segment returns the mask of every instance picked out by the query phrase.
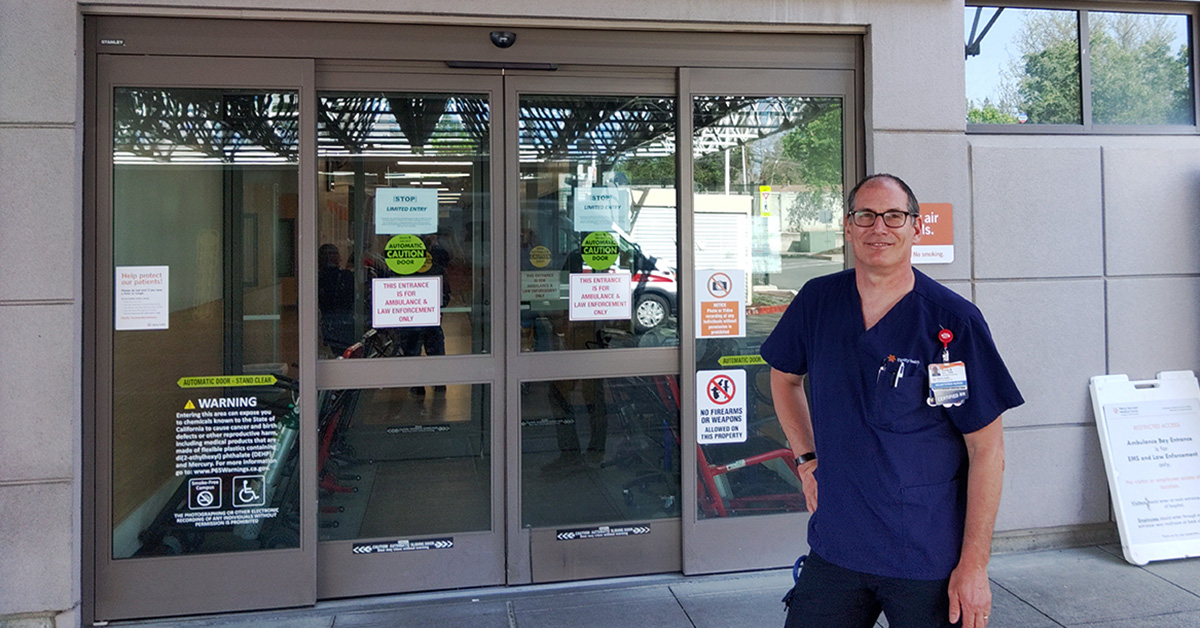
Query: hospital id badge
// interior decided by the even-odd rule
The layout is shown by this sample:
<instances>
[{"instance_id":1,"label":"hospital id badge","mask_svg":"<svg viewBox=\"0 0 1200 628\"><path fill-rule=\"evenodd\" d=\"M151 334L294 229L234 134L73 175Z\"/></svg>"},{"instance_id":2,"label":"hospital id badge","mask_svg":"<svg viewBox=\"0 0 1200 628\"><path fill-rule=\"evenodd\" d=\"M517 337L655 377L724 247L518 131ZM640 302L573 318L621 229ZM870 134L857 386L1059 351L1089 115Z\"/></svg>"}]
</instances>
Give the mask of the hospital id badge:
<instances>
[{"instance_id":1,"label":"hospital id badge","mask_svg":"<svg viewBox=\"0 0 1200 628\"><path fill-rule=\"evenodd\" d=\"M965 364L963 361L934 364L928 365L929 377L929 396L927 400L928 405L933 406L942 405L943 407L960 406L968 397L968 387Z\"/></svg>"}]
</instances>

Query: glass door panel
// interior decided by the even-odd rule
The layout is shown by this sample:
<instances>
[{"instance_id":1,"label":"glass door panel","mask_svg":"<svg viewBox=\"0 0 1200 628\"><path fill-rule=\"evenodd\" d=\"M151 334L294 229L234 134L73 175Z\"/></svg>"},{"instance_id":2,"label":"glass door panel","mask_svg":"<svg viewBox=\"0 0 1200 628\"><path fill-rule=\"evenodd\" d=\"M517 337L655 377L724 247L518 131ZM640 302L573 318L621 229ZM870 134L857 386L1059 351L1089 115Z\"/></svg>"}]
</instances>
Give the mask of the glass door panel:
<instances>
[{"instance_id":1,"label":"glass door panel","mask_svg":"<svg viewBox=\"0 0 1200 628\"><path fill-rule=\"evenodd\" d=\"M298 284L298 213L308 195L302 183L304 87L311 78L311 64L285 61L230 61L230 70L215 80L211 66L194 58L102 58L97 84L96 245L96 315L96 516L95 563L97 620L312 603L312 526L302 523L312 512L300 479L312 469L302 444L303 401L310 388L300 331L303 305ZM244 86L181 88L162 85L229 85L232 75ZM201 592L185 583L211 580Z\"/></svg>"},{"instance_id":2,"label":"glass door panel","mask_svg":"<svg viewBox=\"0 0 1200 628\"><path fill-rule=\"evenodd\" d=\"M519 120L520 164L518 189L520 207L521 351L530 352L678 345L677 234L674 97L571 95L522 95Z\"/></svg>"},{"instance_id":3,"label":"glass door panel","mask_svg":"<svg viewBox=\"0 0 1200 628\"><path fill-rule=\"evenodd\" d=\"M705 372L726 370L729 357L757 356L760 344L769 334L796 292L808 279L844 268L841 211L843 179L843 101L839 98L711 96L696 96L693 100L694 129L693 152L695 255L697 274L717 282L732 278L732 285L744 288L745 324L742 336L733 336L701 319L696 346L696 370ZM705 438L703 418L698 452L698 518L735 517L804 511L803 498L788 446L772 407L768 365L756 363L738 367L746 383L746 435L744 439Z\"/></svg>"},{"instance_id":4,"label":"glass door panel","mask_svg":"<svg viewBox=\"0 0 1200 628\"><path fill-rule=\"evenodd\" d=\"M375 358L481 354L490 351L489 218L489 111L486 96L427 93L334 93L320 96L318 200L320 343L323 357L341 357L347 348L365 338L374 349L360 356Z\"/></svg>"},{"instance_id":5,"label":"glass door panel","mask_svg":"<svg viewBox=\"0 0 1200 628\"><path fill-rule=\"evenodd\" d=\"M323 391L320 396L321 413L318 464L322 471L320 479L318 539L322 541L370 539L408 539L421 536L486 531L492 527L491 474L491 417L490 386L451 385L431 396L415 396L406 388L348 389Z\"/></svg>"},{"instance_id":6,"label":"glass door panel","mask_svg":"<svg viewBox=\"0 0 1200 628\"><path fill-rule=\"evenodd\" d=\"M861 173L857 149L862 140L854 72L838 70L773 70L750 73L706 68L688 73L685 87L692 115L690 179L693 185L690 218L696 306L688 359L694 366L694 376L683 382L685 417L695 428L695 493L688 502L684 532L687 547L709 549L685 553L685 574L790 565L804 550L806 508L792 453L774 411L769 382L770 371L758 351L801 286L809 279L844 269L842 199L846 185Z\"/></svg>"},{"instance_id":7,"label":"glass door panel","mask_svg":"<svg viewBox=\"0 0 1200 628\"><path fill-rule=\"evenodd\" d=\"M508 193L519 213L508 218L513 227L509 297L519 305L510 309L509 393L519 401L509 404L511 436L520 444L518 464L508 467L520 477L509 497L518 508L510 517L520 531L510 549L510 560L530 565L529 579L538 582L678 570L680 565L679 524L681 500L678 382L679 311L676 137L677 115L673 80L614 76L597 91L595 78L559 77L509 77L505 85L517 115L508 169L514 189Z\"/></svg>"},{"instance_id":8,"label":"glass door panel","mask_svg":"<svg viewBox=\"0 0 1200 628\"><path fill-rule=\"evenodd\" d=\"M496 507L503 480L497 456L501 443L494 428L504 372L493 345L494 251L492 125L494 89L499 89L499 77L432 77L369 73L321 75L331 86L318 94L317 275L319 370L318 478L318 594L320 598L502 583L504 567L502 509ZM367 83L405 86L403 90L360 89L352 86ZM456 89L469 84L472 94Z\"/></svg>"},{"instance_id":9,"label":"glass door panel","mask_svg":"<svg viewBox=\"0 0 1200 628\"><path fill-rule=\"evenodd\" d=\"M597 523L628 522L679 517L680 510L679 413L676 400L677 380L674 376L560 380L526 384L521 406L522 496L522 524L527 527L561 527Z\"/></svg>"},{"instance_id":10,"label":"glass door panel","mask_svg":"<svg viewBox=\"0 0 1200 628\"><path fill-rule=\"evenodd\" d=\"M296 548L300 544L297 458L299 356L295 265L276 262L295 253L295 233L280 226L297 218L298 93L289 92L161 89L117 89L114 94L112 293L113 309L113 558L251 551L266 548Z\"/></svg>"}]
</instances>

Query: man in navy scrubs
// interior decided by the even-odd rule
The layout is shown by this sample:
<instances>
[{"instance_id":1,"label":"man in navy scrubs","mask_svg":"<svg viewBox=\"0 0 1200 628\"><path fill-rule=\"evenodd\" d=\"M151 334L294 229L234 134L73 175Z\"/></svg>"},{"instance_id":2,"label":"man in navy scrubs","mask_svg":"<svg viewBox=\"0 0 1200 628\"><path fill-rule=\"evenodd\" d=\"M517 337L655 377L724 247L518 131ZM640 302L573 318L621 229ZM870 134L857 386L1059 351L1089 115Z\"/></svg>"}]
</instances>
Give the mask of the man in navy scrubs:
<instances>
[{"instance_id":1,"label":"man in navy scrubs","mask_svg":"<svg viewBox=\"0 0 1200 628\"><path fill-rule=\"evenodd\" d=\"M992 603L987 568L1002 484L1004 453L1001 413L1024 402L996 349L984 319L974 305L911 267L911 250L920 235L919 205L909 186L895 176L880 174L864 179L850 194L844 232L854 254L853 269L811 280L800 291L760 351L772 369L772 389L779 420L796 457L810 513L808 539L811 549L795 588L789 594L787 628L872 627L882 610L892 628L986 627ZM811 403L804 390L804 376L809 380Z\"/></svg>"}]
</instances>

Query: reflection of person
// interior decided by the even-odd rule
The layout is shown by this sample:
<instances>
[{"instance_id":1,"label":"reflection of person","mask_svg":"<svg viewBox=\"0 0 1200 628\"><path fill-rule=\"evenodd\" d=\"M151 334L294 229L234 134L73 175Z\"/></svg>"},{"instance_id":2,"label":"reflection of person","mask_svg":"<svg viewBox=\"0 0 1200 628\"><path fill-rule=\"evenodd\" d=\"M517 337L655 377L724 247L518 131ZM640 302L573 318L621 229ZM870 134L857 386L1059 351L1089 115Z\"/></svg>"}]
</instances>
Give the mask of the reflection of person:
<instances>
[{"instance_id":1,"label":"reflection of person","mask_svg":"<svg viewBox=\"0 0 1200 628\"><path fill-rule=\"evenodd\" d=\"M1024 402L994 345L982 315L975 306L911 267L911 248L919 236L919 206L909 187L891 174L865 178L850 194L844 229L854 255L855 268L809 281L800 292L760 351L772 368L772 390L777 413L797 460L809 509L808 543L812 546L795 588L788 594L787 626L872 626L882 609L893 628L961 625L967 628L984 628L992 605L987 569L1003 474L1002 412ZM959 407L930 406L925 369L916 365L944 362L939 332L945 328L954 334L947 348L951 360L965 362L970 375L968 400ZM892 354L906 359L889 362L888 377L878 377L880 362ZM809 378L811 408L804 392L803 375Z\"/></svg>"},{"instance_id":2,"label":"reflection of person","mask_svg":"<svg viewBox=\"0 0 1200 628\"><path fill-rule=\"evenodd\" d=\"M583 418L571 399L574 389L578 384L586 407L588 422L588 435L587 454L597 462L602 462L606 446L608 419L604 380L598 379L562 380L549 383L550 395L556 420L556 439L559 450L559 457L544 466L543 471L570 470L585 463L577 426Z\"/></svg>"},{"instance_id":3,"label":"reflection of person","mask_svg":"<svg viewBox=\"0 0 1200 628\"><path fill-rule=\"evenodd\" d=\"M355 289L353 272L341 267L341 255L337 246L331 243L321 244L318 250L318 304L321 317L319 325L323 341L336 354L340 354L355 341L353 312Z\"/></svg>"},{"instance_id":4,"label":"reflection of person","mask_svg":"<svg viewBox=\"0 0 1200 628\"><path fill-rule=\"evenodd\" d=\"M423 347L426 356L445 355L445 336L443 328L439 325L432 326L402 328L399 335L402 354L406 356L420 356ZM442 289L441 306L445 307L449 302L450 290L447 273L451 258L450 252L439 242L438 234L430 234L422 237L429 255L430 267L416 275L440 276ZM412 394L425 395L425 388L420 385L411 388ZM445 391L445 386L439 385L435 387L435 392Z\"/></svg>"}]
</instances>

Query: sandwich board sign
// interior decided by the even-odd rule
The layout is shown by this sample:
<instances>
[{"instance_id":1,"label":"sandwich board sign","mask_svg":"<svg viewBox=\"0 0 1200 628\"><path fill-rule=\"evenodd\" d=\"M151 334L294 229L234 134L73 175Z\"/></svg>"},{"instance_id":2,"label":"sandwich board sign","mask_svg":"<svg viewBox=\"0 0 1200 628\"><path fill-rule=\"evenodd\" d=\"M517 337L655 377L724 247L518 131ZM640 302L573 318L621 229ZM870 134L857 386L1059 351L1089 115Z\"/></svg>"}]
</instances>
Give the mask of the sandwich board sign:
<instances>
[{"instance_id":1,"label":"sandwich board sign","mask_svg":"<svg viewBox=\"0 0 1200 628\"><path fill-rule=\"evenodd\" d=\"M1130 381L1126 374L1091 377L1090 389L1113 506L1117 521L1124 558L1132 564L1144 565L1151 561L1200 556L1200 386L1191 370L1160 372L1155 380Z\"/></svg>"}]
</instances>

